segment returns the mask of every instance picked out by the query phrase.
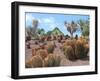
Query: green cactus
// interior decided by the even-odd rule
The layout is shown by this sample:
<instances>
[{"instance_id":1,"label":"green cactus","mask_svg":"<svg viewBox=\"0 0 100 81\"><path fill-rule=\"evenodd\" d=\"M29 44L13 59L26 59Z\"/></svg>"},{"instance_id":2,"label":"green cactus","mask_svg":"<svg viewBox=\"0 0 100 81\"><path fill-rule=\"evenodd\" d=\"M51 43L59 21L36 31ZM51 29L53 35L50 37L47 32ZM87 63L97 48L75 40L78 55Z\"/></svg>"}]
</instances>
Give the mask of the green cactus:
<instances>
[{"instance_id":1,"label":"green cactus","mask_svg":"<svg viewBox=\"0 0 100 81\"><path fill-rule=\"evenodd\" d=\"M48 52L49 53L53 53L55 45L54 46L54 42L50 42L47 44L47 48L46 48Z\"/></svg>"},{"instance_id":2,"label":"green cactus","mask_svg":"<svg viewBox=\"0 0 100 81\"><path fill-rule=\"evenodd\" d=\"M64 54L66 57L67 58L72 61L76 60L76 55L75 57L74 48L73 50L72 46L65 46L64 49Z\"/></svg>"},{"instance_id":3,"label":"green cactus","mask_svg":"<svg viewBox=\"0 0 100 81\"><path fill-rule=\"evenodd\" d=\"M37 51L36 54L37 55L39 55L43 58L41 59L45 59L46 58L48 54L47 50L43 49L41 49Z\"/></svg>"},{"instance_id":4,"label":"green cactus","mask_svg":"<svg viewBox=\"0 0 100 81\"><path fill-rule=\"evenodd\" d=\"M75 49L75 47L76 39L71 39L73 40L68 39L68 41L67 39L63 45L64 46L72 46L73 49Z\"/></svg>"},{"instance_id":5,"label":"green cactus","mask_svg":"<svg viewBox=\"0 0 100 81\"><path fill-rule=\"evenodd\" d=\"M77 39L67 40L66 40L62 47L63 50L65 55L69 60L80 59L86 57L89 51L89 47L88 43L85 38L81 37L80 38L76 40Z\"/></svg>"},{"instance_id":6,"label":"green cactus","mask_svg":"<svg viewBox=\"0 0 100 81\"><path fill-rule=\"evenodd\" d=\"M86 41L85 39L80 39L76 41L75 50L75 54L78 59L80 59L86 57L89 50L89 46L87 46Z\"/></svg>"},{"instance_id":7,"label":"green cactus","mask_svg":"<svg viewBox=\"0 0 100 81\"><path fill-rule=\"evenodd\" d=\"M44 67L53 67L61 65L60 64L61 59L60 56L54 54L50 54L45 58L44 63Z\"/></svg>"},{"instance_id":8,"label":"green cactus","mask_svg":"<svg viewBox=\"0 0 100 81\"><path fill-rule=\"evenodd\" d=\"M87 55L89 51L89 44L85 44L84 47L84 56L88 56Z\"/></svg>"},{"instance_id":9,"label":"green cactus","mask_svg":"<svg viewBox=\"0 0 100 81\"><path fill-rule=\"evenodd\" d=\"M31 68L42 67L43 66L43 62L42 58L38 55L33 56L29 61L27 61L25 65L26 65L26 68Z\"/></svg>"},{"instance_id":10,"label":"green cactus","mask_svg":"<svg viewBox=\"0 0 100 81\"><path fill-rule=\"evenodd\" d=\"M29 60L25 62L25 68L32 68L31 61L32 60Z\"/></svg>"}]
</instances>

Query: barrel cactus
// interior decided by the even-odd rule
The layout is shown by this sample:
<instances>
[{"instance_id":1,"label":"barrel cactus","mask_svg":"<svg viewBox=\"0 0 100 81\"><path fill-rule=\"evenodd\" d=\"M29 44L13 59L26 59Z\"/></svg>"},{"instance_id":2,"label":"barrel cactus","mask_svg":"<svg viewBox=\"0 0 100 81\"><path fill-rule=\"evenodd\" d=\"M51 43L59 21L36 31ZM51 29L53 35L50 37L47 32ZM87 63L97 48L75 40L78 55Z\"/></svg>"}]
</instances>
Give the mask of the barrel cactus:
<instances>
[{"instance_id":1,"label":"barrel cactus","mask_svg":"<svg viewBox=\"0 0 100 81\"><path fill-rule=\"evenodd\" d=\"M89 51L89 44L85 44L84 47L84 53L86 57Z\"/></svg>"},{"instance_id":2,"label":"barrel cactus","mask_svg":"<svg viewBox=\"0 0 100 81\"><path fill-rule=\"evenodd\" d=\"M44 63L44 67L50 67L59 66L60 64L61 59L60 56L59 56L55 54L50 54L45 58Z\"/></svg>"},{"instance_id":3,"label":"barrel cactus","mask_svg":"<svg viewBox=\"0 0 100 81\"><path fill-rule=\"evenodd\" d=\"M80 39L76 41L75 49L75 53L76 57L80 59L86 57L89 51L89 46L90 45L86 44L86 40L84 39Z\"/></svg>"},{"instance_id":4,"label":"barrel cactus","mask_svg":"<svg viewBox=\"0 0 100 81\"><path fill-rule=\"evenodd\" d=\"M89 45L85 38L81 37L77 40L75 39L70 40L66 40L66 42L64 43L62 48L64 53L66 57L70 60L80 59L86 57L89 51Z\"/></svg>"},{"instance_id":5,"label":"barrel cactus","mask_svg":"<svg viewBox=\"0 0 100 81\"><path fill-rule=\"evenodd\" d=\"M64 49L64 54L66 57L67 58L70 60L74 61L75 59L76 61L76 55L75 57L74 48L73 50L72 46L65 46Z\"/></svg>"},{"instance_id":6,"label":"barrel cactus","mask_svg":"<svg viewBox=\"0 0 100 81\"><path fill-rule=\"evenodd\" d=\"M50 42L47 44L47 48L46 48L48 52L49 53L53 53L55 46L54 42Z\"/></svg>"},{"instance_id":7,"label":"barrel cactus","mask_svg":"<svg viewBox=\"0 0 100 81\"><path fill-rule=\"evenodd\" d=\"M43 66L43 62L42 58L38 55L33 56L29 61L27 61L25 65L26 65L26 68L30 68L41 67Z\"/></svg>"},{"instance_id":8,"label":"barrel cactus","mask_svg":"<svg viewBox=\"0 0 100 81\"><path fill-rule=\"evenodd\" d=\"M47 50L43 49L41 49L37 51L36 54L37 55L41 56L43 60L45 58L46 58L48 54Z\"/></svg>"}]
</instances>

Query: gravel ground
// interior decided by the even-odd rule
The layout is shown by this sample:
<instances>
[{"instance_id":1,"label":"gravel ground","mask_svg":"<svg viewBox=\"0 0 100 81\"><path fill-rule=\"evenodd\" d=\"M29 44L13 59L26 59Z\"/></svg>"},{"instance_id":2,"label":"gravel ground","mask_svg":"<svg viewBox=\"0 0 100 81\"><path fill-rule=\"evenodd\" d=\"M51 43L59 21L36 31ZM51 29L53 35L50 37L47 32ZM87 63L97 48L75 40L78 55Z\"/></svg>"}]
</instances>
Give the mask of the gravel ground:
<instances>
[{"instance_id":1,"label":"gravel ground","mask_svg":"<svg viewBox=\"0 0 100 81\"><path fill-rule=\"evenodd\" d=\"M55 42L56 46L57 46L54 51L54 54L57 54L61 56L61 61L60 66L78 66L85 65L89 65L89 57L83 58L85 59L80 59L75 61L71 61L67 59L63 53L60 48L61 43L58 43L56 40ZM26 61L31 58L32 54L32 48L39 47L39 46L34 44L34 41L30 41L31 45L31 49L27 49L27 47L25 47L25 59Z\"/></svg>"}]
</instances>

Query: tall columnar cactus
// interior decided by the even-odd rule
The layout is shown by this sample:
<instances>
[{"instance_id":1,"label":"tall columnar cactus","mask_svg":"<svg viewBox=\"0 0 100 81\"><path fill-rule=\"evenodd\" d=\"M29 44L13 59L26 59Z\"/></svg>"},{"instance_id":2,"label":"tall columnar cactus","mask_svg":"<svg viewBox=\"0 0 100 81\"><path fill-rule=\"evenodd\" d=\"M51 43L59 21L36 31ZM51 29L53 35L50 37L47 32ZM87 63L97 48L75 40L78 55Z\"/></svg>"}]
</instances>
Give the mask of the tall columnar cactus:
<instances>
[{"instance_id":1,"label":"tall columnar cactus","mask_svg":"<svg viewBox=\"0 0 100 81\"><path fill-rule=\"evenodd\" d=\"M43 66L43 62L42 58L38 55L34 55L36 56L33 56L30 60L26 62L25 66L27 67L25 68L29 68L42 67Z\"/></svg>"},{"instance_id":2,"label":"tall columnar cactus","mask_svg":"<svg viewBox=\"0 0 100 81\"><path fill-rule=\"evenodd\" d=\"M61 59L60 56L54 54L50 54L45 58L44 63L44 67L50 67L59 66L60 64Z\"/></svg>"}]
</instances>

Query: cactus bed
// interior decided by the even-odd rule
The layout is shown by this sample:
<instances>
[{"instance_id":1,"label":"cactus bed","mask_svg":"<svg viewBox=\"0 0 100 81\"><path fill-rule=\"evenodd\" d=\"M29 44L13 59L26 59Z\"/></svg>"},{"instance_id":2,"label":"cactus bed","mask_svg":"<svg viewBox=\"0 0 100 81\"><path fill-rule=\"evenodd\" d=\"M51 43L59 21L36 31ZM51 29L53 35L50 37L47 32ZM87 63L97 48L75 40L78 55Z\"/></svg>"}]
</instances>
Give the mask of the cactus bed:
<instances>
[{"instance_id":1,"label":"cactus bed","mask_svg":"<svg viewBox=\"0 0 100 81\"><path fill-rule=\"evenodd\" d=\"M59 56L60 56L60 64L56 66L78 66L85 65L89 65L89 52L85 58L77 59L73 61L74 60L68 60L70 59L66 58L66 56L63 51L61 47L62 47L62 43L60 43L56 40L51 41L54 42L55 42L56 48L55 46L52 54ZM34 44L36 43L34 42L38 40L32 40L30 42L30 48L29 50L26 46L25 51L25 58L26 62L32 58L32 49L34 48L36 48L41 47L37 44ZM49 42L50 41L46 41L47 45ZM53 66L54 65L50 66L53 67ZM43 43L38 43L41 44ZM48 65L48 67L49 67L49 66Z\"/></svg>"}]
</instances>

